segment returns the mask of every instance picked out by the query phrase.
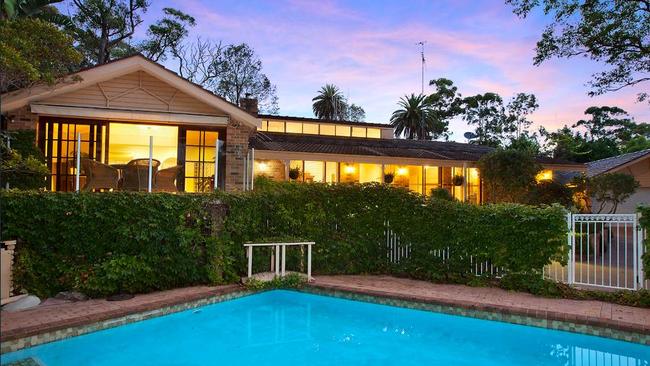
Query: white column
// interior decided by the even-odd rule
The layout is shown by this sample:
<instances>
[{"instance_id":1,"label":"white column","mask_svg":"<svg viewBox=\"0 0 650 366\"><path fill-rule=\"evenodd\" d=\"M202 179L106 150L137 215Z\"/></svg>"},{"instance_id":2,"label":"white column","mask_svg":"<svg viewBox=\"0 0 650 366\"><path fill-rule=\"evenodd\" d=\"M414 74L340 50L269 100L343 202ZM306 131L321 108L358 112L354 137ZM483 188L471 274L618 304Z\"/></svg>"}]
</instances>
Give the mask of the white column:
<instances>
[{"instance_id":1,"label":"white column","mask_svg":"<svg viewBox=\"0 0 650 366\"><path fill-rule=\"evenodd\" d=\"M81 133L77 133L77 139L76 160L76 171L75 184L75 188L77 192L80 190L80 167L81 145Z\"/></svg>"},{"instance_id":2,"label":"white column","mask_svg":"<svg viewBox=\"0 0 650 366\"><path fill-rule=\"evenodd\" d=\"M214 184L214 190L218 190L218 172L219 152L219 139L217 138L215 145L215 160L214 165L215 163Z\"/></svg>"},{"instance_id":3,"label":"white column","mask_svg":"<svg viewBox=\"0 0 650 366\"><path fill-rule=\"evenodd\" d=\"M281 265L282 267L281 272L281 276L284 277L286 273L286 245L282 245L282 256Z\"/></svg>"},{"instance_id":4,"label":"white column","mask_svg":"<svg viewBox=\"0 0 650 366\"><path fill-rule=\"evenodd\" d=\"M248 158L249 154L248 151L246 155L244 158L244 168L243 187L243 191L246 191L247 189L248 175Z\"/></svg>"},{"instance_id":5,"label":"white column","mask_svg":"<svg viewBox=\"0 0 650 366\"><path fill-rule=\"evenodd\" d=\"M569 245L570 249L568 254L569 256L567 264L567 284L574 284L575 256L575 247L573 239L574 238L572 214L569 211L567 214L567 228L568 226L567 244Z\"/></svg>"},{"instance_id":6,"label":"white column","mask_svg":"<svg viewBox=\"0 0 650 366\"><path fill-rule=\"evenodd\" d=\"M274 266L276 276L279 275L280 271L280 245L276 245L275 248L275 252L274 256L275 262L275 268Z\"/></svg>"},{"instance_id":7,"label":"white column","mask_svg":"<svg viewBox=\"0 0 650 366\"><path fill-rule=\"evenodd\" d=\"M255 150L253 147L251 150L251 180L250 189L253 190L254 188L254 162Z\"/></svg>"},{"instance_id":8,"label":"white column","mask_svg":"<svg viewBox=\"0 0 650 366\"><path fill-rule=\"evenodd\" d=\"M463 165L462 170L463 168L463 201L467 201L468 197L468 174L467 163L464 162Z\"/></svg>"},{"instance_id":9,"label":"white column","mask_svg":"<svg viewBox=\"0 0 650 366\"><path fill-rule=\"evenodd\" d=\"M248 278L251 278L252 276L253 255L253 248L252 246L248 246L247 248L248 256Z\"/></svg>"},{"instance_id":10,"label":"white column","mask_svg":"<svg viewBox=\"0 0 650 366\"><path fill-rule=\"evenodd\" d=\"M311 272L312 270L312 244L308 244L307 247L307 280L310 281L312 280Z\"/></svg>"},{"instance_id":11,"label":"white column","mask_svg":"<svg viewBox=\"0 0 650 366\"><path fill-rule=\"evenodd\" d=\"M148 192L152 192L152 180L153 174L152 170L153 152L153 136L149 136L149 151L148 172Z\"/></svg>"}]
</instances>

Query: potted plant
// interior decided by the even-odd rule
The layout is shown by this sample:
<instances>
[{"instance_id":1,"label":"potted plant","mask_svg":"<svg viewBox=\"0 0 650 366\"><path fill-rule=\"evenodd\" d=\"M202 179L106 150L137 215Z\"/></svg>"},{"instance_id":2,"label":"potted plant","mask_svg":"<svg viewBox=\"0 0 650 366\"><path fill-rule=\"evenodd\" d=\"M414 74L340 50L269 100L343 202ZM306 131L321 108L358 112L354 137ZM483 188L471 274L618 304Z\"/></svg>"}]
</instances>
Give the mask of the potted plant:
<instances>
[{"instance_id":1,"label":"potted plant","mask_svg":"<svg viewBox=\"0 0 650 366\"><path fill-rule=\"evenodd\" d=\"M461 186L464 182L464 177L460 175L455 175L452 179L452 184L455 186Z\"/></svg>"},{"instance_id":2,"label":"potted plant","mask_svg":"<svg viewBox=\"0 0 650 366\"><path fill-rule=\"evenodd\" d=\"M289 178L293 180L295 180L299 178L300 174L300 168L298 167L293 167L295 168L290 168L289 173Z\"/></svg>"},{"instance_id":3,"label":"potted plant","mask_svg":"<svg viewBox=\"0 0 650 366\"><path fill-rule=\"evenodd\" d=\"M393 182L395 174L391 172L384 174L384 183L389 184L391 184Z\"/></svg>"}]
</instances>

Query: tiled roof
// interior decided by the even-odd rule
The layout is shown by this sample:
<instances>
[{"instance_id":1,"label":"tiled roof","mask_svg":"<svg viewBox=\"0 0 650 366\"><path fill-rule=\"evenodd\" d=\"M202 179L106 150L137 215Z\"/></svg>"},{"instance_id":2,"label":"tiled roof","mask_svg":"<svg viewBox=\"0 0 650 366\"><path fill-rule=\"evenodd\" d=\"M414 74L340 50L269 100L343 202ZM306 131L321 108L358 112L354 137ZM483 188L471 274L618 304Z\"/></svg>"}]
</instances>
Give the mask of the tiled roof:
<instances>
[{"instance_id":1,"label":"tiled roof","mask_svg":"<svg viewBox=\"0 0 650 366\"><path fill-rule=\"evenodd\" d=\"M336 154L374 156L399 157L442 160L476 161L483 155L494 149L489 147L451 142L407 140L401 139L374 139L291 134L264 132L259 132L252 137L251 144L255 149L277 151Z\"/></svg>"},{"instance_id":2,"label":"tiled roof","mask_svg":"<svg viewBox=\"0 0 650 366\"><path fill-rule=\"evenodd\" d=\"M620 166L641 158L645 157L650 155L650 149L648 149L639 151L620 155L595 161L587 163L587 175L591 177L610 171Z\"/></svg>"},{"instance_id":3,"label":"tiled roof","mask_svg":"<svg viewBox=\"0 0 650 366\"><path fill-rule=\"evenodd\" d=\"M251 139L250 143L252 147L258 150L330 154L372 156L397 157L439 160L472 161L477 161L484 155L495 149L491 147L454 142L396 139L376 139L314 135L291 134L268 132L257 132ZM543 164L563 164L583 166L583 164L545 157L541 157L537 160Z\"/></svg>"},{"instance_id":4,"label":"tiled roof","mask_svg":"<svg viewBox=\"0 0 650 366\"><path fill-rule=\"evenodd\" d=\"M387 128L392 128L389 124L381 123L362 122L350 121L332 120L328 120L313 118L302 117L288 116L272 115L266 114L258 114L258 117L262 119L267 119L287 121L313 122L316 123L341 124L356 126L372 127Z\"/></svg>"}]
</instances>

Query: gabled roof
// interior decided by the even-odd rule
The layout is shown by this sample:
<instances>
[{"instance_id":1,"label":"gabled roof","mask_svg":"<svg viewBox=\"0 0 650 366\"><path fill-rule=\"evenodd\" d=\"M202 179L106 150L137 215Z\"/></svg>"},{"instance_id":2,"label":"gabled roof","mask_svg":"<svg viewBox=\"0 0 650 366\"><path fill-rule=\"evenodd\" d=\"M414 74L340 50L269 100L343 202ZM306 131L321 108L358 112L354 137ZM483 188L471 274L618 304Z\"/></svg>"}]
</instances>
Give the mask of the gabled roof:
<instances>
[{"instance_id":1,"label":"gabled roof","mask_svg":"<svg viewBox=\"0 0 650 366\"><path fill-rule=\"evenodd\" d=\"M362 122L353 121L337 120L332 120L313 118L303 117L287 116L264 114L259 114L258 117L262 119L275 120L289 121L306 122L321 123L332 124L341 124L354 126L367 127L390 128L392 129L391 125L382 123Z\"/></svg>"},{"instance_id":2,"label":"gabled roof","mask_svg":"<svg viewBox=\"0 0 650 366\"><path fill-rule=\"evenodd\" d=\"M595 161L587 163L587 175L590 177L613 171L626 165L631 164L650 155L650 149L649 149L639 151L620 155Z\"/></svg>"},{"instance_id":3,"label":"gabled roof","mask_svg":"<svg viewBox=\"0 0 650 366\"><path fill-rule=\"evenodd\" d=\"M36 101L70 92L123 75L138 71L143 71L203 102L226 113L235 119L255 127L259 127L259 121L256 116L250 114L236 105L200 86L183 78L174 72L140 54L129 56L114 60L104 64L86 68L66 76L63 81L53 86L41 85L26 89L19 90L6 93L1 96L1 107L3 112L18 109Z\"/></svg>"}]
</instances>

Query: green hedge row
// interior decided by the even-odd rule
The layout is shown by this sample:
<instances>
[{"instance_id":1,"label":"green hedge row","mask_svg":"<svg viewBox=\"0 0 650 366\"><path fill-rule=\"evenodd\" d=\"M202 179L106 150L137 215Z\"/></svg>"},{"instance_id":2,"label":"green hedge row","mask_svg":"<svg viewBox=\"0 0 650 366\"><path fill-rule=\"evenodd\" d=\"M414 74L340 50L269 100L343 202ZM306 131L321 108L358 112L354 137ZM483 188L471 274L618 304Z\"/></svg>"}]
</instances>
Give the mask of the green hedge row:
<instances>
[{"instance_id":1,"label":"green hedge row","mask_svg":"<svg viewBox=\"0 0 650 366\"><path fill-rule=\"evenodd\" d=\"M379 273L446 282L466 282L472 279L470 258L479 261L489 260L510 275L535 275L552 259L562 260L566 251L566 226L563 208L553 206L541 208L512 204L479 206L442 200L430 200L407 191L380 184L338 185L275 183L260 180L254 192L234 194L182 194L2 192L2 238L19 238L15 278L18 287L41 296L49 296L61 290L77 289L92 296L101 296L121 292L144 292L202 283L235 282L246 271L246 260L242 244L249 241L299 239L314 240L313 271L317 274L348 274ZM204 205L217 200L226 203L229 209L221 234L214 239L210 234L211 221ZM395 264L388 260L386 237L387 223L403 244L410 244L411 256ZM301 253L295 249L289 253L289 268L305 263ZM258 270L268 266L269 260L260 252L254 258ZM450 256L444 262L436 252L449 249Z\"/></svg>"},{"instance_id":2,"label":"green hedge row","mask_svg":"<svg viewBox=\"0 0 650 366\"><path fill-rule=\"evenodd\" d=\"M2 219L3 239L15 238L20 239L14 273L17 286L40 296L51 296L59 291L75 289L92 296L103 296L120 292L143 292L209 282L213 275L206 264L216 261L211 257L215 243L205 234L207 225L203 208L207 196L187 195L121 193L64 193L11 191L2 193Z\"/></svg>"},{"instance_id":3,"label":"green hedge row","mask_svg":"<svg viewBox=\"0 0 650 366\"><path fill-rule=\"evenodd\" d=\"M313 271L318 274L385 273L446 282L466 281L473 278L471 260L478 262L489 260L493 265L513 274L538 272L553 259L563 261L566 253L566 226L565 213L560 206L540 207L506 204L480 206L444 200L429 200L422 196L381 184L349 185L334 185L275 183L265 182L254 192L243 195L226 195L221 198L229 204L230 212L226 224L229 242L234 246L264 237L299 237L315 241L313 261ZM403 244L410 244L411 256L395 265L388 260L386 238L386 222ZM441 250L448 250L449 256L444 262L439 254Z\"/></svg>"}]
</instances>

